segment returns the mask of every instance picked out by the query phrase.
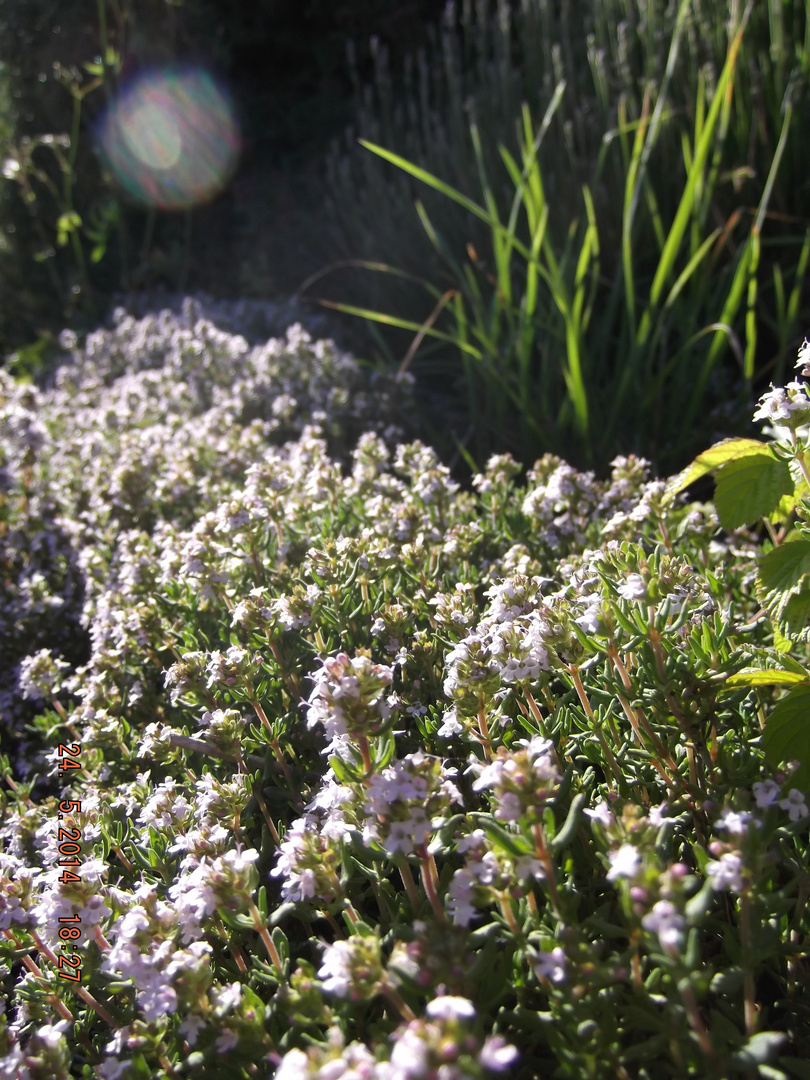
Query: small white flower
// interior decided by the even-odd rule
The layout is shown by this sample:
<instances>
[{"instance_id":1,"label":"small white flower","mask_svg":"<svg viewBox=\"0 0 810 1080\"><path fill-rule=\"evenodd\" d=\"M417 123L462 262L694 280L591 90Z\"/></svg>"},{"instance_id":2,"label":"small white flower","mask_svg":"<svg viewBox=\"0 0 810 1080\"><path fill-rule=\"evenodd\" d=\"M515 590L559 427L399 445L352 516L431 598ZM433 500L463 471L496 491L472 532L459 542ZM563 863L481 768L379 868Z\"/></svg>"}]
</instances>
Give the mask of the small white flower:
<instances>
[{"instance_id":1,"label":"small white flower","mask_svg":"<svg viewBox=\"0 0 810 1080\"><path fill-rule=\"evenodd\" d=\"M226 1029L218 1035L215 1045L219 1054L224 1054L233 1049L239 1044L239 1036L233 1031Z\"/></svg>"},{"instance_id":2,"label":"small white flower","mask_svg":"<svg viewBox=\"0 0 810 1080\"><path fill-rule=\"evenodd\" d=\"M304 1080L311 1075L309 1067L309 1059L300 1049L294 1049L287 1052L282 1059L274 1075L274 1080Z\"/></svg>"},{"instance_id":3,"label":"small white flower","mask_svg":"<svg viewBox=\"0 0 810 1080\"><path fill-rule=\"evenodd\" d=\"M427 1006L426 1015L431 1019L454 1020L470 1020L475 1017L476 1011L472 1003L468 999L457 996L447 995L433 999Z\"/></svg>"},{"instance_id":4,"label":"small white flower","mask_svg":"<svg viewBox=\"0 0 810 1080\"><path fill-rule=\"evenodd\" d=\"M625 583L618 590L620 596L624 599L630 601L644 599L647 595L647 588L643 578L639 573L631 573L627 578Z\"/></svg>"},{"instance_id":5,"label":"small white flower","mask_svg":"<svg viewBox=\"0 0 810 1080\"><path fill-rule=\"evenodd\" d=\"M784 799L780 801L779 806L784 810L789 811L790 821L797 821L807 816L809 811L805 801L804 795L797 789L793 788Z\"/></svg>"},{"instance_id":6,"label":"small white flower","mask_svg":"<svg viewBox=\"0 0 810 1080\"><path fill-rule=\"evenodd\" d=\"M518 821L523 813L523 809L521 801L517 794L510 792L503 792L499 798L499 805L494 815L496 819L506 822L511 822Z\"/></svg>"},{"instance_id":7,"label":"small white flower","mask_svg":"<svg viewBox=\"0 0 810 1080\"><path fill-rule=\"evenodd\" d=\"M489 1036L482 1046L479 1056L479 1063L491 1071L501 1071L516 1062L519 1056L519 1052L515 1046L506 1043L502 1036Z\"/></svg>"},{"instance_id":8,"label":"small white flower","mask_svg":"<svg viewBox=\"0 0 810 1080\"><path fill-rule=\"evenodd\" d=\"M722 812L717 822L718 827L727 831L733 835L744 835L748 830L749 823L753 821L758 824L751 813L747 811L735 811L727 809Z\"/></svg>"},{"instance_id":9,"label":"small white flower","mask_svg":"<svg viewBox=\"0 0 810 1080\"><path fill-rule=\"evenodd\" d=\"M353 954L352 946L347 941L339 940L327 948L324 954L322 965L318 972L318 976L323 982L323 987L326 992L335 994L340 997L348 997L351 991L353 979L351 965Z\"/></svg>"},{"instance_id":10,"label":"small white flower","mask_svg":"<svg viewBox=\"0 0 810 1080\"><path fill-rule=\"evenodd\" d=\"M686 920L678 911L673 903L667 900L659 900L642 920L642 925L648 932L657 934L662 945L676 947L680 945L682 938L682 932L686 924Z\"/></svg>"},{"instance_id":11,"label":"small white flower","mask_svg":"<svg viewBox=\"0 0 810 1080\"><path fill-rule=\"evenodd\" d=\"M651 825L659 829L665 819L668 808L668 804L664 803L657 806L651 807L648 813L648 819Z\"/></svg>"},{"instance_id":12,"label":"small white flower","mask_svg":"<svg viewBox=\"0 0 810 1080\"><path fill-rule=\"evenodd\" d=\"M724 888L730 888L733 892L738 893L744 889L744 881L742 875L743 866L741 856L735 853L726 853L717 861L709 862L706 868L706 872L713 881L713 888L718 891Z\"/></svg>"},{"instance_id":13,"label":"small white flower","mask_svg":"<svg viewBox=\"0 0 810 1080\"><path fill-rule=\"evenodd\" d=\"M758 782L753 784L753 791L758 808L764 809L775 804L779 798L780 792L780 787L772 780L767 780L763 782Z\"/></svg>"},{"instance_id":14,"label":"small white flower","mask_svg":"<svg viewBox=\"0 0 810 1080\"><path fill-rule=\"evenodd\" d=\"M455 706L443 714L442 723L436 734L441 738L451 738L456 735L460 734L465 730L463 725L459 721Z\"/></svg>"},{"instance_id":15,"label":"small white flower","mask_svg":"<svg viewBox=\"0 0 810 1080\"><path fill-rule=\"evenodd\" d=\"M584 813L594 820L599 822L605 829L613 822L614 818L607 802L603 800L598 803L594 809L585 809Z\"/></svg>"},{"instance_id":16,"label":"small white flower","mask_svg":"<svg viewBox=\"0 0 810 1080\"><path fill-rule=\"evenodd\" d=\"M638 871L641 865L641 858L637 850L631 844L624 844L617 850L609 853L611 867L607 875L607 880L612 881L619 877L633 877Z\"/></svg>"},{"instance_id":17,"label":"small white flower","mask_svg":"<svg viewBox=\"0 0 810 1080\"><path fill-rule=\"evenodd\" d=\"M807 395L805 384L795 381L790 383L785 387L773 387L761 396L759 406L752 419L786 423L789 427L794 427L806 421L806 417L810 406L810 400Z\"/></svg>"},{"instance_id":18,"label":"small white flower","mask_svg":"<svg viewBox=\"0 0 810 1080\"><path fill-rule=\"evenodd\" d=\"M534 964L534 970L538 977L548 978L552 983L558 984L564 982L566 975L566 957L562 948L558 946L548 952L543 952L539 954Z\"/></svg>"},{"instance_id":19,"label":"small white flower","mask_svg":"<svg viewBox=\"0 0 810 1080\"><path fill-rule=\"evenodd\" d=\"M477 829L457 842L456 849L459 853L465 853L472 849L479 850L484 847L486 836L485 832L481 829Z\"/></svg>"}]
</instances>

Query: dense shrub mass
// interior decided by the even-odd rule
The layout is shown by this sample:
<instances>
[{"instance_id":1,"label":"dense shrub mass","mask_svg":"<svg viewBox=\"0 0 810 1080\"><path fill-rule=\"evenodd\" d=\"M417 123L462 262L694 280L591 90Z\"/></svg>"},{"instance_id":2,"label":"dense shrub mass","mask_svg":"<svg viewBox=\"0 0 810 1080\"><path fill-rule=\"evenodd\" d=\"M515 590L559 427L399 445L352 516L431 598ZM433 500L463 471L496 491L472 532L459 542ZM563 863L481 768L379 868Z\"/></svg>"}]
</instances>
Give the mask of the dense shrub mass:
<instances>
[{"instance_id":1,"label":"dense shrub mass","mask_svg":"<svg viewBox=\"0 0 810 1080\"><path fill-rule=\"evenodd\" d=\"M20 736L21 721L14 665L39 645L57 648L76 664L87 659L94 581L103 588L124 533L189 527L224 498L271 443L278 444L311 426L344 461L360 433L372 429L392 441L402 437L401 423L411 412L411 377L367 376L354 360L327 341L313 342L301 322L289 326L293 313L315 331L324 329L324 320L293 307L257 302L226 303L200 297L150 313L135 309L137 317L117 309L112 327L88 335L79 349L71 332L61 335L64 348L73 357L51 377L49 389L20 386L0 370L0 491L5 492L0 543L7 590L0 612L0 649L7 662L0 674L0 714L6 732ZM266 338L287 326L286 338Z\"/></svg>"},{"instance_id":2,"label":"dense shrub mass","mask_svg":"<svg viewBox=\"0 0 810 1080\"><path fill-rule=\"evenodd\" d=\"M774 690L726 685L732 672L778 666L772 627L754 594L758 540L749 530L721 531L713 506L673 499L641 458L618 457L604 482L547 454L528 469L498 454L463 492L429 446L402 440L394 425L407 384L364 387L352 360L293 326L286 338L251 347L187 306L181 315L118 316L114 329L91 335L41 390L2 377L2 650L13 679L3 690L4 737L14 740L0 832L0 904L5 996L0 1077L245 1077L463 1080L509 1069L516 1077L804 1077L808 1052L806 865L808 812L803 789L764 764L760 731Z\"/></svg>"}]
</instances>

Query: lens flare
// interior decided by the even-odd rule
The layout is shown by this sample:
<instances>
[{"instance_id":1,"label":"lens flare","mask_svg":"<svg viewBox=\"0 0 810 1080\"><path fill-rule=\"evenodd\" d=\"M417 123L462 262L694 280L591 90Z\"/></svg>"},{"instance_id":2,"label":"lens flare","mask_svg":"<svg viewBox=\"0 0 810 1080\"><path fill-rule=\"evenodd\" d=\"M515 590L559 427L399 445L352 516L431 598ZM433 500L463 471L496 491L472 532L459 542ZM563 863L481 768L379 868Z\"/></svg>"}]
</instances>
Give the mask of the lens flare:
<instances>
[{"instance_id":1,"label":"lens flare","mask_svg":"<svg viewBox=\"0 0 810 1080\"><path fill-rule=\"evenodd\" d=\"M164 209L181 209L209 201L223 190L234 173L240 149L240 136L231 100L207 72L197 69L161 69L141 73L120 93L102 118L98 133L98 139L104 163L128 192L140 201Z\"/></svg>"}]
</instances>

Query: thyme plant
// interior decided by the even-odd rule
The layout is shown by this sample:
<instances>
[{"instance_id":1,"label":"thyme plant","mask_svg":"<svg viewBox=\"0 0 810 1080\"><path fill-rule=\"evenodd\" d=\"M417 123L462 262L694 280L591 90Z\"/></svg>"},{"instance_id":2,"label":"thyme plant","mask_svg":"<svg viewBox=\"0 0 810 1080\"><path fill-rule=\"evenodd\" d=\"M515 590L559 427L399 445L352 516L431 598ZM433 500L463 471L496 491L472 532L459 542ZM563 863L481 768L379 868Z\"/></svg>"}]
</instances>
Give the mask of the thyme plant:
<instances>
[{"instance_id":1,"label":"thyme plant","mask_svg":"<svg viewBox=\"0 0 810 1080\"><path fill-rule=\"evenodd\" d=\"M482 1078L508 1070L518 1077L802 1077L807 1073L807 766L769 744L781 692L750 672L807 665L807 637L758 593L774 553L807 544L803 534L766 553L747 519L777 511L764 497L729 520L723 486L748 459L706 457L698 467L722 465L716 504L689 502L637 456L618 457L604 481L547 453L526 471L508 454L494 455L463 492L433 449L384 427L382 399L361 398L379 428L350 435L344 466L328 450L327 431L340 416L347 434L352 405L329 387L334 350L297 330L255 349L187 309L186 320L120 317L117 329L68 343L73 353L47 388L20 385L1 372L3 622L25 644L2 700L6 754L0 832L0 920L5 1008L0 1023L4 1075L19 1077L275 1077ZM220 376L226 354L264 394L259 417ZM765 413L798 421L798 388L763 400ZM778 438L769 462L792 468Z\"/></svg>"}]
</instances>

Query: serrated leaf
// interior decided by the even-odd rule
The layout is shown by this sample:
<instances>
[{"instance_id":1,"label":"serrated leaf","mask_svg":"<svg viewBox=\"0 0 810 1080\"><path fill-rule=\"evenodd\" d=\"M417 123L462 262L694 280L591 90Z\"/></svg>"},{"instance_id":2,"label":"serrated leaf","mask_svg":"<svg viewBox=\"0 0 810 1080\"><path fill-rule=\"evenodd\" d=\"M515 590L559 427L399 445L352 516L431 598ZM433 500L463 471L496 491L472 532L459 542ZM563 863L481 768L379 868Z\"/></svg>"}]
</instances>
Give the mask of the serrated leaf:
<instances>
[{"instance_id":1,"label":"serrated leaf","mask_svg":"<svg viewBox=\"0 0 810 1080\"><path fill-rule=\"evenodd\" d=\"M803 686L795 688L782 700L772 710L766 722L763 734L762 743L766 759L772 766L777 766L785 762L798 760L804 771L810 764L810 687Z\"/></svg>"},{"instance_id":2,"label":"serrated leaf","mask_svg":"<svg viewBox=\"0 0 810 1080\"><path fill-rule=\"evenodd\" d=\"M792 640L781 632L778 626L774 625L773 629L774 647L777 652L784 654L789 652L793 645Z\"/></svg>"},{"instance_id":3,"label":"serrated leaf","mask_svg":"<svg viewBox=\"0 0 810 1080\"><path fill-rule=\"evenodd\" d=\"M724 440L699 455L692 464L671 480L667 487L666 498L670 499L703 476L716 470L726 463L740 457L761 453L768 445L757 440L737 438Z\"/></svg>"},{"instance_id":4,"label":"serrated leaf","mask_svg":"<svg viewBox=\"0 0 810 1080\"><path fill-rule=\"evenodd\" d=\"M725 682L725 686L789 685L805 684L810 686L810 678L806 675L802 675L795 672L774 669L770 670L756 669L745 669L729 676Z\"/></svg>"},{"instance_id":5,"label":"serrated leaf","mask_svg":"<svg viewBox=\"0 0 810 1080\"><path fill-rule=\"evenodd\" d=\"M767 553L759 562L756 593L783 637L807 639L810 614L810 590L803 583L806 575L810 574L810 540L802 538L787 542Z\"/></svg>"},{"instance_id":6,"label":"serrated leaf","mask_svg":"<svg viewBox=\"0 0 810 1080\"><path fill-rule=\"evenodd\" d=\"M730 461L723 465L718 475L714 500L718 515L724 528L731 530L754 523L774 510L783 496L794 492L794 483L787 464L767 451L748 454Z\"/></svg>"},{"instance_id":7,"label":"serrated leaf","mask_svg":"<svg viewBox=\"0 0 810 1080\"><path fill-rule=\"evenodd\" d=\"M790 596L786 603L780 607L778 618L780 628L791 640L799 642L806 642L810 633L810 588L801 588L798 592Z\"/></svg>"},{"instance_id":8,"label":"serrated leaf","mask_svg":"<svg viewBox=\"0 0 810 1080\"><path fill-rule=\"evenodd\" d=\"M771 523L776 525L785 524L789 521L794 510L799 497L797 490L794 489L793 493L783 496L769 516Z\"/></svg>"}]
</instances>

